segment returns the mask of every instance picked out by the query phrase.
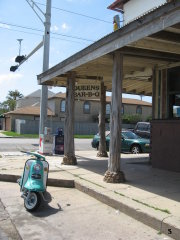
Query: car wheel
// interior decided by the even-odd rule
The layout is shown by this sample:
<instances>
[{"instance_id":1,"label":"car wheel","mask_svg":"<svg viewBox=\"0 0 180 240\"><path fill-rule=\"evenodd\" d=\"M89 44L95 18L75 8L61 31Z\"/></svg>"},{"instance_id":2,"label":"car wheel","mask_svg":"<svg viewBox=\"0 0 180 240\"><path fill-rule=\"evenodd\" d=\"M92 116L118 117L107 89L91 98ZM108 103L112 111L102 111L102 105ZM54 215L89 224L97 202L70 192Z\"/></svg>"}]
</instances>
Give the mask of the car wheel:
<instances>
[{"instance_id":1,"label":"car wheel","mask_svg":"<svg viewBox=\"0 0 180 240\"><path fill-rule=\"evenodd\" d=\"M141 153L141 149L139 145L133 145L131 148L131 152L132 154L136 154Z\"/></svg>"}]
</instances>

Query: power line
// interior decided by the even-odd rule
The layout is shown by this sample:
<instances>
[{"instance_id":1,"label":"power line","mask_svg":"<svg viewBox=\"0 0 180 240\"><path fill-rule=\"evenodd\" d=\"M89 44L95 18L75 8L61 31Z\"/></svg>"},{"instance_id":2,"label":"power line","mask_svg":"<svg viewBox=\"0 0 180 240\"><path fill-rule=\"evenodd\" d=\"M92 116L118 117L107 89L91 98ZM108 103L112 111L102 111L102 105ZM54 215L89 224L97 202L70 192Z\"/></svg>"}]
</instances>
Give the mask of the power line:
<instances>
[{"instance_id":1,"label":"power line","mask_svg":"<svg viewBox=\"0 0 180 240\"><path fill-rule=\"evenodd\" d=\"M9 23L1 22L0 23L1 24L3 24L9 26L17 27L26 29L40 32L45 32L42 30L30 27L19 25ZM94 40L83 38L71 35L63 34L52 32L51 33L55 35L59 35L65 37L73 38L76 39L90 42L94 42Z\"/></svg>"},{"instance_id":2,"label":"power line","mask_svg":"<svg viewBox=\"0 0 180 240\"><path fill-rule=\"evenodd\" d=\"M57 10L62 11L76 15L92 19L98 21L99 21L106 23L111 24L113 23L102 19L101 19L87 15L79 13L72 11L71 11L64 9L52 6L52 8L56 9ZM37 2L34 3L45 6L45 4Z\"/></svg>"},{"instance_id":3,"label":"power line","mask_svg":"<svg viewBox=\"0 0 180 240\"><path fill-rule=\"evenodd\" d=\"M1 29L3 29L11 31L19 32L23 33L28 34L39 36L44 36L41 34L30 32L23 31L19 30L11 29L4 27L0 26ZM50 38L57 39L63 41L74 43L83 44L87 44L85 43L76 41L65 39L60 38L56 37L52 37Z\"/></svg>"}]
</instances>

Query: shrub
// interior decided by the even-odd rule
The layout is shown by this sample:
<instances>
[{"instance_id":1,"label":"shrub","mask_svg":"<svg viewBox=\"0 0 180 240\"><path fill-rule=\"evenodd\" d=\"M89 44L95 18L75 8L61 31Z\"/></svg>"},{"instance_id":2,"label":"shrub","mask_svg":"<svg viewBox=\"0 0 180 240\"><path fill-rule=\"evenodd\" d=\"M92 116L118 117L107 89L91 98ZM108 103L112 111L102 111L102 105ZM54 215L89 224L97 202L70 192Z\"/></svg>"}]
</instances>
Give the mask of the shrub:
<instances>
[{"instance_id":1,"label":"shrub","mask_svg":"<svg viewBox=\"0 0 180 240\"><path fill-rule=\"evenodd\" d=\"M141 116L136 114L137 115L123 115L122 118L122 123L127 124L136 124L138 122L142 121L142 120Z\"/></svg>"}]
</instances>

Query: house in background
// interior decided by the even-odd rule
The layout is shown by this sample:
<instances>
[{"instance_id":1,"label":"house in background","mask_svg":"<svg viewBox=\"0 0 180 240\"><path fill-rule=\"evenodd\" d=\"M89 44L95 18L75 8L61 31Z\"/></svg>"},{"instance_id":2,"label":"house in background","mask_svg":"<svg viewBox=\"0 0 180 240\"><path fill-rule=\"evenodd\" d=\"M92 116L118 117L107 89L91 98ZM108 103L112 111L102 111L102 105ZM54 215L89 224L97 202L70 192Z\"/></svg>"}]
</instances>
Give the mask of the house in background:
<instances>
[{"instance_id":1,"label":"house in background","mask_svg":"<svg viewBox=\"0 0 180 240\"><path fill-rule=\"evenodd\" d=\"M40 107L38 106L25 106L27 107L19 108L17 109L4 114L3 123L3 130L10 131L15 131L19 133L38 133L39 131L39 125ZM47 114L48 115L48 119L51 119L54 114L49 108Z\"/></svg>"},{"instance_id":2,"label":"house in background","mask_svg":"<svg viewBox=\"0 0 180 240\"><path fill-rule=\"evenodd\" d=\"M3 129L7 131L15 131L19 133L39 133L40 103L40 98L41 90L38 90L17 101L17 105L15 110L7 113L4 116L3 125ZM76 100L75 103L75 134L93 134L97 133L98 129L98 120L100 105L100 101L96 100L86 101L88 100ZM51 127L53 133L55 133L58 127L64 127L65 114L66 106L66 93L59 93L55 94L49 91L48 106L48 119L47 123L48 127ZM123 98L123 102L122 113L125 115L139 115L144 122L152 113L152 108L151 103L144 101L133 99ZM109 129L109 123L111 103L111 97L107 95L106 100L106 128ZM133 127L133 125L123 125L123 127Z\"/></svg>"},{"instance_id":3,"label":"house in background","mask_svg":"<svg viewBox=\"0 0 180 240\"><path fill-rule=\"evenodd\" d=\"M39 89L26 96L17 100L16 103L16 109L21 108L28 106L38 105L40 102L41 94L41 90ZM52 97L54 94L53 92L48 90L48 97Z\"/></svg>"},{"instance_id":4,"label":"house in background","mask_svg":"<svg viewBox=\"0 0 180 240\"><path fill-rule=\"evenodd\" d=\"M94 100L86 101L88 100L77 100L79 101L75 101L75 122L84 122L91 123L98 122L98 118L100 106L100 101ZM148 102L136 99L124 98L122 100L123 105L122 106L122 111L123 115L139 115L141 119L141 120L146 121L152 114L152 104ZM66 96L65 93L58 93L48 99L48 105L50 108L55 114L56 115L52 118L56 121L64 121L65 117L65 100ZM106 100L106 118L110 118L111 101L111 97L107 95Z\"/></svg>"}]
</instances>

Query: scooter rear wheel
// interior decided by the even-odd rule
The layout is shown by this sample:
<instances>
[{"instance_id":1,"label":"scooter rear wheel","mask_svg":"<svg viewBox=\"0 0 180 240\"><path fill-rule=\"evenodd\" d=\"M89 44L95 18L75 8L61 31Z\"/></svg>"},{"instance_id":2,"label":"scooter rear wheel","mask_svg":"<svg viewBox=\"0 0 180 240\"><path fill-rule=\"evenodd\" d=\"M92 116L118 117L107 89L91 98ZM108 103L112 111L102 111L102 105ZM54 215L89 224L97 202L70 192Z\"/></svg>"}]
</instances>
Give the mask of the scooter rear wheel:
<instances>
[{"instance_id":1,"label":"scooter rear wheel","mask_svg":"<svg viewBox=\"0 0 180 240\"><path fill-rule=\"evenodd\" d=\"M27 211L31 212L37 209L39 206L41 202L41 197L39 193L37 192L31 192L28 200L26 199L24 199L24 205Z\"/></svg>"}]
</instances>

